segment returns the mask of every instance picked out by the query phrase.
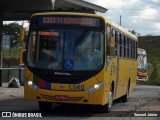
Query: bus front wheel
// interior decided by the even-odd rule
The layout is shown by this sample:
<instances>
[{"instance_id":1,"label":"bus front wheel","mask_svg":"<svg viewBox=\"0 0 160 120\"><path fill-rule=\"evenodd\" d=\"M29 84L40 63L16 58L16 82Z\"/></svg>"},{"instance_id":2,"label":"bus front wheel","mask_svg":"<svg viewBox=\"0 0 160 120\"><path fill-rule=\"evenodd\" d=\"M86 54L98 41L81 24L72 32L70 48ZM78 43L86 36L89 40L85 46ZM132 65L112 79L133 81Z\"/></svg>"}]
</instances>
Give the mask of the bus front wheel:
<instances>
[{"instance_id":1,"label":"bus front wheel","mask_svg":"<svg viewBox=\"0 0 160 120\"><path fill-rule=\"evenodd\" d=\"M113 100L113 91L112 86L111 86L108 99L108 103L103 106L102 107L102 112L108 113L109 111L110 113L111 106L112 108Z\"/></svg>"},{"instance_id":2,"label":"bus front wheel","mask_svg":"<svg viewBox=\"0 0 160 120\"><path fill-rule=\"evenodd\" d=\"M50 102L45 102L39 101L38 104L39 102L39 106L40 110L44 111L48 111L51 110L52 106L52 103Z\"/></svg>"}]
</instances>

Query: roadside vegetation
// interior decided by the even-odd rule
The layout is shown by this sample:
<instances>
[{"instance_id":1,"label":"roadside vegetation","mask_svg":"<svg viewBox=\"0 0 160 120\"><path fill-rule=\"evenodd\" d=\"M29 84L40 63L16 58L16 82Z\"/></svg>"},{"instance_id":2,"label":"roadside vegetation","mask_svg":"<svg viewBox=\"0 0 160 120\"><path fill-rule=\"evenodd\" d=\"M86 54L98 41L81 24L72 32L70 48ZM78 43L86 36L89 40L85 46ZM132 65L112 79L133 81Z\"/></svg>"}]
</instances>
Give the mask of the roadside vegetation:
<instances>
[{"instance_id":1,"label":"roadside vegetation","mask_svg":"<svg viewBox=\"0 0 160 120\"><path fill-rule=\"evenodd\" d=\"M160 49L160 36L142 36L140 37L139 38L139 45L138 47L146 50L147 53L148 67L149 78L147 82L143 82L143 84L156 85L160 85L160 51L159 53Z\"/></svg>"},{"instance_id":2,"label":"roadside vegetation","mask_svg":"<svg viewBox=\"0 0 160 120\"><path fill-rule=\"evenodd\" d=\"M10 65L19 65L20 55L21 51L24 47L24 42L21 37L20 34L19 34L22 27L22 26L15 22L14 23L6 24L3 25L3 27L2 34L5 35L10 36L9 38L7 37L8 38L4 40L10 41L6 43L5 41L4 44L2 46L2 67L10 67ZM6 47L7 46L9 47Z\"/></svg>"}]
</instances>

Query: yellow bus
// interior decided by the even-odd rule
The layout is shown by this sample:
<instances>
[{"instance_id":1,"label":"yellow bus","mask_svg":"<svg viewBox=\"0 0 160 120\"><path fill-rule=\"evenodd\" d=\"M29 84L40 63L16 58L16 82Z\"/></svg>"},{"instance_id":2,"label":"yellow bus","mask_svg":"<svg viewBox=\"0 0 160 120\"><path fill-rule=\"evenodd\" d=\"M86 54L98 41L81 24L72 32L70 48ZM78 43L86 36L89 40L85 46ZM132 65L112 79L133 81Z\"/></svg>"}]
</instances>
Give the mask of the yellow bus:
<instances>
[{"instance_id":1,"label":"yellow bus","mask_svg":"<svg viewBox=\"0 0 160 120\"><path fill-rule=\"evenodd\" d=\"M147 57L146 50L139 48L138 47L138 51L136 52L138 52L137 59L138 66L137 75L137 80L140 81L147 81L148 79L148 72L147 61Z\"/></svg>"},{"instance_id":2,"label":"yellow bus","mask_svg":"<svg viewBox=\"0 0 160 120\"><path fill-rule=\"evenodd\" d=\"M120 97L122 101L126 102L130 91L133 89L136 84L137 70L137 37L131 33L107 19L105 17L93 14L81 13L57 12L52 12L50 13L39 13L35 14L31 17L29 34L27 44L26 63L27 67L33 74L33 80L28 79L24 86L26 100L34 101L38 101L41 110L47 110L51 109L53 103L63 103L95 105L101 106L102 112L109 112L114 100Z\"/></svg>"}]
</instances>

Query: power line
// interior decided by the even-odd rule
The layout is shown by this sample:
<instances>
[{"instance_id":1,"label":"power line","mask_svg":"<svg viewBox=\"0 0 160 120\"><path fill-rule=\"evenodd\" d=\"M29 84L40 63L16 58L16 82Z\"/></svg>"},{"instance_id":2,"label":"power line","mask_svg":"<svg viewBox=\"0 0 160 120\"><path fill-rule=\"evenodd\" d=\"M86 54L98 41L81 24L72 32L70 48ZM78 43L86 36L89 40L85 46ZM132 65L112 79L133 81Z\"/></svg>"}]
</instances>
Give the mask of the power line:
<instances>
[{"instance_id":1,"label":"power line","mask_svg":"<svg viewBox=\"0 0 160 120\"><path fill-rule=\"evenodd\" d=\"M118 15L119 13L120 19L120 27L121 25L121 18L122 16L117 10L113 9L115 10Z\"/></svg>"},{"instance_id":2,"label":"power line","mask_svg":"<svg viewBox=\"0 0 160 120\"><path fill-rule=\"evenodd\" d=\"M125 10L136 11L149 9L154 8L160 7L160 5L156 5L158 6L154 6L142 9L133 8L131 9L121 9L111 8L107 8L110 10Z\"/></svg>"}]
</instances>

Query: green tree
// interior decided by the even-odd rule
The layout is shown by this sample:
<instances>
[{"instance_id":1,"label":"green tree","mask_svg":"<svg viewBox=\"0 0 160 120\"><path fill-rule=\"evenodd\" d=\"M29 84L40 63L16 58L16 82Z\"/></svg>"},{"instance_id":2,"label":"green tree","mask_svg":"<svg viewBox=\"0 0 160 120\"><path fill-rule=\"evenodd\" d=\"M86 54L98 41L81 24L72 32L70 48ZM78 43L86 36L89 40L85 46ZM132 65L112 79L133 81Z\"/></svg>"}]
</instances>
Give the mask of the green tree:
<instances>
[{"instance_id":1,"label":"green tree","mask_svg":"<svg viewBox=\"0 0 160 120\"><path fill-rule=\"evenodd\" d=\"M130 30L128 31L135 35L140 36L140 33L138 33L134 30Z\"/></svg>"},{"instance_id":2,"label":"green tree","mask_svg":"<svg viewBox=\"0 0 160 120\"><path fill-rule=\"evenodd\" d=\"M158 72L157 65L158 67L158 62L156 62L152 63L152 65L153 69L150 75L150 78L148 82L152 84L156 84L155 85L157 84L158 86L159 82L158 76Z\"/></svg>"},{"instance_id":3,"label":"green tree","mask_svg":"<svg viewBox=\"0 0 160 120\"><path fill-rule=\"evenodd\" d=\"M15 23L5 24L3 26L3 31L2 29L3 34L11 35L12 36L11 41L11 45L12 47L16 45L18 43L18 39L21 26L22 25L17 24L19 23L13 22Z\"/></svg>"}]
</instances>

